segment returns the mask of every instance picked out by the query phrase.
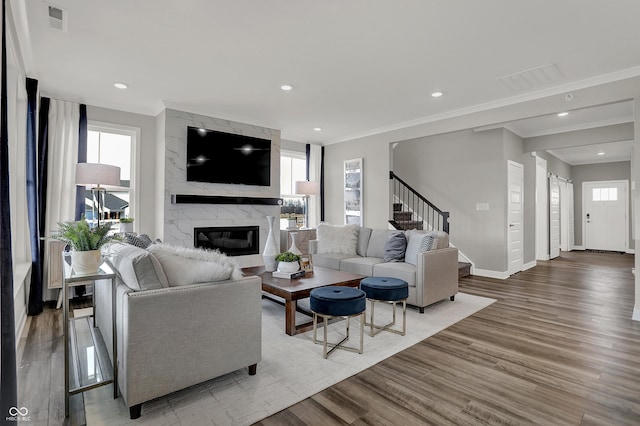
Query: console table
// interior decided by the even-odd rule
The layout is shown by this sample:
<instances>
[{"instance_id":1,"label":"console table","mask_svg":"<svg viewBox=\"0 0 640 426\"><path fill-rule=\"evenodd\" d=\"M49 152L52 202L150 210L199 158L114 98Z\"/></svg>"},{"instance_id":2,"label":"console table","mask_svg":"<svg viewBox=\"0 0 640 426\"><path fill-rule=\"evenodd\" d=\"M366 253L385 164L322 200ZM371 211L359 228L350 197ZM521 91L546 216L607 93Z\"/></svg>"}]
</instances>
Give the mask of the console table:
<instances>
[{"instance_id":1,"label":"console table","mask_svg":"<svg viewBox=\"0 0 640 426\"><path fill-rule=\"evenodd\" d=\"M102 264L98 272L94 274L80 275L76 274L71 265L71 258L70 253L62 253L62 296L64 316L63 326L64 338L64 367L65 389L65 417L69 417L69 396L108 384L113 383L114 399L118 397L117 365L117 330L115 322L116 316L116 275L106 263ZM89 317L69 318L69 287L81 284L95 284L100 280L110 280L112 288L112 321L113 351L112 355L111 372L107 367L110 363L106 347L99 331L95 326L95 301L93 305L93 322ZM74 377L69 377L72 372Z\"/></svg>"}]
</instances>

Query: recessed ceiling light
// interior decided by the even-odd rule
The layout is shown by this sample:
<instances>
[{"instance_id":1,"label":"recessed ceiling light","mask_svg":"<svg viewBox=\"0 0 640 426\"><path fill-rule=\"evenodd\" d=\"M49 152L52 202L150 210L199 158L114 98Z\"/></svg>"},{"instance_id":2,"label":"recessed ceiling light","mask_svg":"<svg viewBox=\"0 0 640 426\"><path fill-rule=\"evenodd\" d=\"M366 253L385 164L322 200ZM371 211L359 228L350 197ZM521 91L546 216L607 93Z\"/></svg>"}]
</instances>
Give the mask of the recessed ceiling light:
<instances>
[{"instance_id":1,"label":"recessed ceiling light","mask_svg":"<svg viewBox=\"0 0 640 426\"><path fill-rule=\"evenodd\" d=\"M435 92L430 95L433 97L440 97L444 94L441 92Z\"/></svg>"},{"instance_id":2,"label":"recessed ceiling light","mask_svg":"<svg viewBox=\"0 0 640 426\"><path fill-rule=\"evenodd\" d=\"M293 86L285 84L286 85L282 85L281 88L284 91L289 91L293 89Z\"/></svg>"},{"instance_id":3,"label":"recessed ceiling light","mask_svg":"<svg viewBox=\"0 0 640 426\"><path fill-rule=\"evenodd\" d=\"M118 88L119 89L126 89L128 88L128 84L120 82L116 82L115 84L114 82L114 87Z\"/></svg>"},{"instance_id":4,"label":"recessed ceiling light","mask_svg":"<svg viewBox=\"0 0 640 426\"><path fill-rule=\"evenodd\" d=\"M561 112L557 114L557 116L562 117L566 116L570 113L568 112Z\"/></svg>"},{"instance_id":5,"label":"recessed ceiling light","mask_svg":"<svg viewBox=\"0 0 640 426\"><path fill-rule=\"evenodd\" d=\"M312 129L317 132L323 131L322 130L322 128L320 127L316 127Z\"/></svg>"},{"instance_id":6,"label":"recessed ceiling light","mask_svg":"<svg viewBox=\"0 0 640 426\"><path fill-rule=\"evenodd\" d=\"M597 155L601 156L605 155L605 152L598 152Z\"/></svg>"}]
</instances>

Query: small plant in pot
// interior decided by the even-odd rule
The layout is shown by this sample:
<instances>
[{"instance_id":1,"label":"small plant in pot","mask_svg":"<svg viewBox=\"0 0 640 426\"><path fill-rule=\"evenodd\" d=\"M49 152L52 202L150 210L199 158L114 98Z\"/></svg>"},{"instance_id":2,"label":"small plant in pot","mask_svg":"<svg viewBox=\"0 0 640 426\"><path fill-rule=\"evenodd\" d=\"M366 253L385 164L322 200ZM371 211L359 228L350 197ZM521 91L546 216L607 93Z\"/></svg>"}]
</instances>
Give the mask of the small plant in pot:
<instances>
[{"instance_id":1,"label":"small plant in pot","mask_svg":"<svg viewBox=\"0 0 640 426\"><path fill-rule=\"evenodd\" d=\"M128 233L133 232L133 226L134 218L120 218L119 220L120 226L119 224L119 229L120 233Z\"/></svg>"},{"instance_id":2,"label":"small plant in pot","mask_svg":"<svg viewBox=\"0 0 640 426\"><path fill-rule=\"evenodd\" d=\"M278 271L288 273L295 272L300 269L300 264L301 256L288 251L276 256L276 261L278 261Z\"/></svg>"},{"instance_id":3,"label":"small plant in pot","mask_svg":"<svg viewBox=\"0 0 640 426\"><path fill-rule=\"evenodd\" d=\"M115 235L109 235L111 228L111 224L107 223L91 228L83 217L81 221L58 222L59 229L52 232L51 238L64 242L69 245L72 251L72 266L75 273L82 275L96 273L98 270L102 261L100 248L104 245L115 240L120 240L119 236Z\"/></svg>"}]
</instances>

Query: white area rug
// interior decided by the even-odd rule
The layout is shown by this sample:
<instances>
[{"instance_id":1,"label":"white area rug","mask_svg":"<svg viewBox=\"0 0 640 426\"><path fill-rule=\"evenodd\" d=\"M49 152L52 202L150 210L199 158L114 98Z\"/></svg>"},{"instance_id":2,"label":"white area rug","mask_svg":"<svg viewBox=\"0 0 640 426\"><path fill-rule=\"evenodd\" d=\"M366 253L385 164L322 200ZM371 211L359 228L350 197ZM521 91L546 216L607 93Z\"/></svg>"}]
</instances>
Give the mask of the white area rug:
<instances>
[{"instance_id":1,"label":"white area rug","mask_svg":"<svg viewBox=\"0 0 640 426\"><path fill-rule=\"evenodd\" d=\"M340 350L334 351L327 360L322 357L322 345L313 345L311 331L294 336L287 336L284 332L284 307L263 299L262 361L258 364L257 375L251 376L243 369L152 401L142 405L142 417L136 420L129 420L129 411L122 398L112 399L112 386L105 386L85 393L85 409L88 426L99 425L249 425L278 412L415 344L495 302L493 299L458 293L454 302L444 301L425 310L425 314L419 314L417 310L409 308L407 312L407 334L402 336L384 331L371 338L365 331L363 354ZM391 305L376 304L376 322L387 323L391 318ZM344 322L330 324L330 342L339 340L338 333L344 333ZM352 320L350 345L357 346L359 335L359 322ZM298 313L300 321L308 318ZM322 336L320 327L318 337Z\"/></svg>"}]
</instances>

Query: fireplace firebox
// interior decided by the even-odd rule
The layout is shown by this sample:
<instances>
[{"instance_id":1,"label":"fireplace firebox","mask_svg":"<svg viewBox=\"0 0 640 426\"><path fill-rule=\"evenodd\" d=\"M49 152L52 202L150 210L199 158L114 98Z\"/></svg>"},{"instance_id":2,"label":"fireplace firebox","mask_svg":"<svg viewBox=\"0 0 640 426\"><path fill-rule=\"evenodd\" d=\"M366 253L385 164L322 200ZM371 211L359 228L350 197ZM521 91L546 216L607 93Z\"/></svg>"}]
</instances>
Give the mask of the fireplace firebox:
<instances>
[{"instance_id":1,"label":"fireplace firebox","mask_svg":"<svg viewBox=\"0 0 640 426\"><path fill-rule=\"evenodd\" d=\"M206 249L216 249L225 254L231 256L235 256L255 254L259 254L259 226L233 226L229 227L206 227L194 228L194 246Z\"/></svg>"}]
</instances>

